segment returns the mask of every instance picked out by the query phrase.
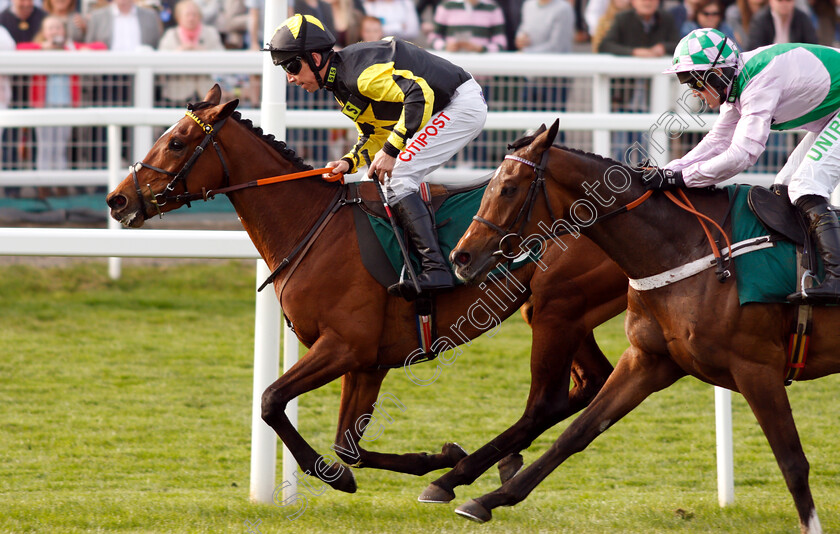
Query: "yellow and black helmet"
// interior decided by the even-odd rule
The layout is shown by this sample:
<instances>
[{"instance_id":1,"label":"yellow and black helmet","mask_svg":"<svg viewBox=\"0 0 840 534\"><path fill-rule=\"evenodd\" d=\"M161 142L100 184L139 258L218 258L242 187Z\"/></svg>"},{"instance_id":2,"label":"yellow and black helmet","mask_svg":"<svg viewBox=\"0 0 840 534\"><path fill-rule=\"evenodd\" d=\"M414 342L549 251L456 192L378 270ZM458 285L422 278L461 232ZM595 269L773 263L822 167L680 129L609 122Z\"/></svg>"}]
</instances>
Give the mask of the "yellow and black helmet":
<instances>
[{"instance_id":1,"label":"yellow and black helmet","mask_svg":"<svg viewBox=\"0 0 840 534\"><path fill-rule=\"evenodd\" d=\"M334 36L323 24L319 19L310 15L295 14L282 23L275 31L270 41L264 51L270 51L274 64L279 66L297 57L308 59L313 51L323 53L332 50L336 41Z\"/></svg>"}]
</instances>

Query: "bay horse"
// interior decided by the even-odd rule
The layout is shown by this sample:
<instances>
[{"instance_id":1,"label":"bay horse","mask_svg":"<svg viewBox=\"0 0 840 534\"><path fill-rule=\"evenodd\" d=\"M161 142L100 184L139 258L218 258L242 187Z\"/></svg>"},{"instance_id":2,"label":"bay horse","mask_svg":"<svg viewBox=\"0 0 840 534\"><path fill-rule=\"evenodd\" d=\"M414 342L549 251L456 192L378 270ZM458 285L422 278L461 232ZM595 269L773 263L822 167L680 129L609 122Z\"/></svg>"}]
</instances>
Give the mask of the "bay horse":
<instances>
[{"instance_id":1,"label":"bay horse","mask_svg":"<svg viewBox=\"0 0 840 534\"><path fill-rule=\"evenodd\" d=\"M407 367L408 356L417 349L417 327L412 303L391 296L368 272L362 262L350 207L335 207L332 218L324 218L344 186L314 176L257 188L255 179L291 175L310 168L284 144L254 127L236 112L237 100L221 104L218 84L154 143L149 153L106 198L112 217L129 227L140 227L148 219L224 189L250 238L273 273L304 241L307 249L295 257L296 267L282 270L272 284L298 339L308 348L307 354L263 392L262 416L289 449L303 471L322 480L337 490L354 493L357 485L352 470L317 453L296 430L283 411L290 400L342 377L342 389L334 450L339 459L355 467L370 467L417 475L444 468L457 468L434 500L452 500L454 486L470 483L489 467L510 455L508 472L516 471L518 453L543 431L587 405L613 369L596 344L591 329L626 309L626 279L620 270L589 242L582 239L565 258L553 258L557 251L544 251L553 266L544 271L534 263L512 271L510 275L527 290L497 303L478 287L462 286L437 295L438 332L466 342L494 326L492 322L463 321L480 299L490 312L503 319L524 304L533 332L531 359L532 382L525 412L515 424L470 456L456 444L446 443L440 453L389 454L364 450L359 441L373 416L382 382L390 368ZM323 221L314 239L304 238Z\"/></svg>"},{"instance_id":2,"label":"bay horse","mask_svg":"<svg viewBox=\"0 0 840 534\"><path fill-rule=\"evenodd\" d=\"M685 375L741 393L750 406L771 447L798 512L801 532L812 534L822 532L809 485L809 465L802 448L785 388L786 345L796 307L790 304L740 304L734 277L721 283L711 268L670 285L646 290L633 289L634 281L667 272L709 254L710 246L696 216L678 207L665 194L645 192L642 172L597 155L550 146L559 128L557 122L503 161L485 191L478 214L451 254L459 277L479 280L497 260L498 231L527 212L524 232L539 232L538 226L552 230L570 229L584 234L601 248L631 278L625 327L629 343L608 380L595 398L539 459L492 492L463 504L455 513L480 522L491 520L493 508L513 505L525 499L535 486L570 456L583 450L596 438L653 393L666 388ZM840 307L815 307L807 364L797 380L811 380L840 371ZM730 204L725 191L687 189L687 196L698 212L722 222ZM524 206L527 192L534 182L546 188L545 201ZM729 232L730 221L723 228Z\"/></svg>"}]
</instances>

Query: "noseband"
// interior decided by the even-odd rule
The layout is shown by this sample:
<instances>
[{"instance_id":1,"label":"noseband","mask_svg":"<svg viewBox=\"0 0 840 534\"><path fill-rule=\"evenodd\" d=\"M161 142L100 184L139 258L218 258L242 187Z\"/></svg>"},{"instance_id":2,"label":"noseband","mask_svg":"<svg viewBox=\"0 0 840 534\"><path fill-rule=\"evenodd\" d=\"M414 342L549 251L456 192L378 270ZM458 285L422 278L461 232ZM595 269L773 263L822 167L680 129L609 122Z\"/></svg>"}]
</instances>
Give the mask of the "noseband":
<instances>
[{"instance_id":1,"label":"noseband","mask_svg":"<svg viewBox=\"0 0 840 534\"><path fill-rule=\"evenodd\" d=\"M545 170L548 160L549 150L545 149L539 164L514 155L506 155L503 159L516 161L532 167L535 173L535 178L531 182L525 200L516 217L507 227L503 228L488 220L477 215L473 216L473 220L483 224L494 230L502 236L499 243L499 249L493 255L503 255L504 242L510 238L517 238L522 239L524 230L531 217L535 204L540 192L545 199L549 215L553 223L556 219L545 186ZM520 227L515 231L513 231L518 223Z\"/></svg>"},{"instance_id":2,"label":"noseband","mask_svg":"<svg viewBox=\"0 0 840 534\"><path fill-rule=\"evenodd\" d=\"M145 198L137 176L138 168L146 168L173 177L162 193L154 193L148 183L146 187L152 196L150 202L155 206L158 215L162 217L161 207L165 205L170 201L186 203L187 207L191 207L190 201L200 197L189 193L186 182L187 177L196 161L204 152L208 144L212 142L214 148L222 164L225 186L229 183L230 177L227 163L221 151L220 145L215 138L216 133L225 124L227 117L213 124L207 124L197 117L189 108L184 114L193 120L203 129L205 136L201 143L196 147L193 153L180 171L176 173L153 166L141 161L134 164L130 168L140 204L143 208L143 217L147 218L145 212ZM183 181L184 194L173 195L176 186Z\"/></svg>"}]
</instances>

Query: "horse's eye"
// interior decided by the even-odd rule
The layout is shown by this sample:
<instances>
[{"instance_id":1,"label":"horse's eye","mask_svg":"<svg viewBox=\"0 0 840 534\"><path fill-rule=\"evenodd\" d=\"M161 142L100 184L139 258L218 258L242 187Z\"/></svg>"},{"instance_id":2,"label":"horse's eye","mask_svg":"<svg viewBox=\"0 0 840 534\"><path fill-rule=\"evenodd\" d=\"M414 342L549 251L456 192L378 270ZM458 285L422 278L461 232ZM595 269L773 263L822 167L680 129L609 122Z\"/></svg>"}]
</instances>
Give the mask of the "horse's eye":
<instances>
[{"instance_id":1,"label":"horse's eye","mask_svg":"<svg viewBox=\"0 0 840 534\"><path fill-rule=\"evenodd\" d=\"M174 138L170 140L169 145L169 149L174 151L178 151L182 150L185 146L180 140Z\"/></svg>"},{"instance_id":2,"label":"horse's eye","mask_svg":"<svg viewBox=\"0 0 840 534\"><path fill-rule=\"evenodd\" d=\"M518 188L514 185L507 185L502 188L501 193L500 193L502 197L507 197L509 198L514 196Z\"/></svg>"}]
</instances>

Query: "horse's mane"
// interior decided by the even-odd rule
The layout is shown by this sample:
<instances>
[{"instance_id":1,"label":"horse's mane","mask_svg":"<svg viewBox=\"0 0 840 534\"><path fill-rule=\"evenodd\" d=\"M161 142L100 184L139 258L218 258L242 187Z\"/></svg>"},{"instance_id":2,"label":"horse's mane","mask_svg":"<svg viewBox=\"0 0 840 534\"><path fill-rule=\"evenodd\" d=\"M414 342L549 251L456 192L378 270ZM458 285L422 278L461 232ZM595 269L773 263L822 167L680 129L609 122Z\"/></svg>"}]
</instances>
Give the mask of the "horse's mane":
<instances>
[{"instance_id":1,"label":"horse's mane","mask_svg":"<svg viewBox=\"0 0 840 534\"><path fill-rule=\"evenodd\" d=\"M265 134L260 127L254 126L251 120L242 118L240 111L234 111L231 117L238 122L250 130L267 143L278 152L286 159L291 162L300 170L310 170L314 168L310 165L306 164L303 159L299 156L283 141L278 140L271 134ZM192 111L197 111L214 105L209 102L203 101L197 103L188 105L188 109Z\"/></svg>"},{"instance_id":2,"label":"horse's mane","mask_svg":"<svg viewBox=\"0 0 840 534\"><path fill-rule=\"evenodd\" d=\"M606 164L609 166L617 165L629 171L634 176L642 174L642 171L608 157L578 149L565 146L551 145L558 149ZM526 135L510 143L507 148L514 151L529 145L534 141L537 136L543 132L539 131L532 134Z\"/></svg>"}]
</instances>

